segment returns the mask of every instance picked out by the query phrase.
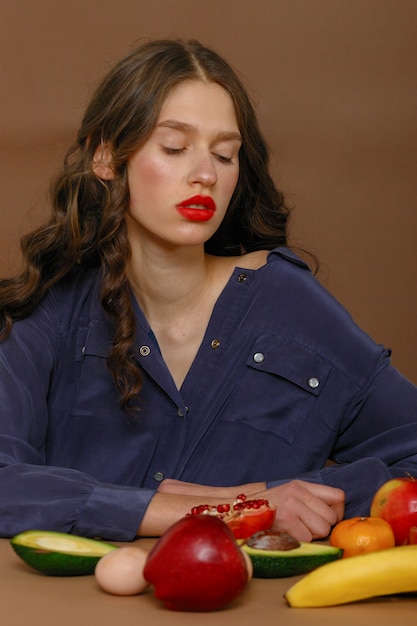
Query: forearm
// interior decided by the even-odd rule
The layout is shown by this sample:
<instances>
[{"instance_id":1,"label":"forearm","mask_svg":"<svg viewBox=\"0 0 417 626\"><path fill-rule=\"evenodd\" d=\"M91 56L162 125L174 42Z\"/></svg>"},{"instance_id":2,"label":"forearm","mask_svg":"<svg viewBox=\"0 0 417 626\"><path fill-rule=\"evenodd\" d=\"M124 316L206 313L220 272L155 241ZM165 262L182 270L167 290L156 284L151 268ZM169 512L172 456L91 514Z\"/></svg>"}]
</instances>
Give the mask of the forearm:
<instances>
[{"instance_id":1,"label":"forearm","mask_svg":"<svg viewBox=\"0 0 417 626\"><path fill-rule=\"evenodd\" d=\"M265 489L265 483L253 483L230 487L214 487L166 479L161 485L149 504L138 530L138 536L159 536L171 525L191 511L193 507L202 504L217 505L221 503L231 503L240 494L250 495Z\"/></svg>"},{"instance_id":2,"label":"forearm","mask_svg":"<svg viewBox=\"0 0 417 626\"><path fill-rule=\"evenodd\" d=\"M202 500L201 496L172 493L161 493L157 492L152 498L148 506L137 533L141 537L152 536L160 536L167 528L190 512L193 507L203 503L218 505L221 501L230 502L226 498L222 499L211 497L206 497Z\"/></svg>"},{"instance_id":3,"label":"forearm","mask_svg":"<svg viewBox=\"0 0 417 626\"><path fill-rule=\"evenodd\" d=\"M256 493L266 488L266 483L262 482L241 484L236 486L209 486L172 479L165 479L160 485L158 489L158 493L167 493L172 494L197 496L204 499L211 498L234 500L239 494L243 493L248 496Z\"/></svg>"}]
</instances>

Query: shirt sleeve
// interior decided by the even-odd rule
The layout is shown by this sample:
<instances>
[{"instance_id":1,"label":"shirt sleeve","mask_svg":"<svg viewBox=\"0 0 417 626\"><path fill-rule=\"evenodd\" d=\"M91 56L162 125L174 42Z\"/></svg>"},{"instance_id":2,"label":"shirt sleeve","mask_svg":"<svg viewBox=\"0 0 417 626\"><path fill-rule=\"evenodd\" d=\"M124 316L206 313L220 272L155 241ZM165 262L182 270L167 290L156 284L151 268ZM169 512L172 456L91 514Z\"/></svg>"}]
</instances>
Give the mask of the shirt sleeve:
<instances>
[{"instance_id":1,"label":"shirt sleeve","mask_svg":"<svg viewBox=\"0 0 417 626\"><path fill-rule=\"evenodd\" d=\"M52 530L117 541L132 541L136 536L141 517L155 492L150 490L99 483L87 475L72 469L21 463L4 466L0 471L0 534L4 537L9 537L28 529Z\"/></svg>"},{"instance_id":2,"label":"shirt sleeve","mask_svg":"<svg viewBox=\"0 0 417 626\"><path fill-rule=\"evenodd\" d=\"M390 364L387 351L381 358L370 381L352 400L349 408L340 424L338 435L332 456L332 463L321 469L298 476L296 478L340 488L346 492L346 518L358 515L369 515L372 496L383 483L395 477L404 477L408 474L417 476L417 387ZM268 487L280 484L285 481L276 481L268 483Z\"/></svg>"},{"instance_id":3,"label":"shirt sleeve","mask_svg":"<svg viewBox=\"0 0 417 626\"><path fill-rule=\"evenodd\" d=\"M53 530L112 540L129 541L134 539L142 518L154 493L152 490L99 483L91 476L73 469L46 465L48 418L48 388L56 360L59 356L59 326L54 303L54 297L51 293L33 315L21 322L16 322L9 337L0 344L0 536L9 537L28 529Z\"/></svg>"}]
</instances>

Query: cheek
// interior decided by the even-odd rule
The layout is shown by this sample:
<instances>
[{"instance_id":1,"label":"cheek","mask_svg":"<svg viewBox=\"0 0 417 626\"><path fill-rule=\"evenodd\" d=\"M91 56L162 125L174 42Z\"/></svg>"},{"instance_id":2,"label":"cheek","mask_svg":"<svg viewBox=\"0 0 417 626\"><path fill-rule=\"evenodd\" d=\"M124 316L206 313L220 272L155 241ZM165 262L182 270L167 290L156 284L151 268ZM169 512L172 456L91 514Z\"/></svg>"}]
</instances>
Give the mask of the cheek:
<instances>
[{"instance_id":1,"label":"cheek","mask_svg":"<svg viewBox=\"0 0 417 626\"><path fill-rule=\"evenodd\" d=\"M239 178L239 171L238 171L231 174L230 174L225 182L225 192L229 197L229 202L236 188Z\"/></svg>"},{"instance_id":2,"label":"cheek","mask_svg":"<svg viewBox=\"0 0 417 626\"><path fill-rule=\"evenodd\" d=\"M132 199L146 197L157 194L159 188L166 189L168 184L175 179L175 173L172 167L168 167L165 163L161 162L157 159L141 158L137 158L132 160L128 168L128 178L130 193Z\"/></svg>"},{"instance_id":3,"label":"cheek","mask_svg":"<svg viewBox=\"0 0 417 626\"><path fill-rule=\"evenodd\" d=\"M158 183L163 184L173 178L177 168L173 168L165 163L157 160L153 161L149 161L144 164L140 171L140 175L141 179L150 180L153 184Z\"/></svg>"}]
</instances>

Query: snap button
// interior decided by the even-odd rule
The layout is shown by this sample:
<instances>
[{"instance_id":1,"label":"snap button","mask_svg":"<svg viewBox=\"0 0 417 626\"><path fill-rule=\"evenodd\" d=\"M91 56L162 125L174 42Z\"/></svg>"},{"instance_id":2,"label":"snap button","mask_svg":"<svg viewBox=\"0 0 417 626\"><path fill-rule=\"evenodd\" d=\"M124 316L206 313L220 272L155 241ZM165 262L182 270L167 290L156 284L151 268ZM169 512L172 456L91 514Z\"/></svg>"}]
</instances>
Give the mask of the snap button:
<instances>
[{"instance_id":1,"label":"snap button","mask_svg":"<svg viewBox=\"0 0 417 626\"><path fill-rule=\"evenodd\" d=\"M153 474L154 481L160 482L164 479L164 475L163 472L159 471L158 471Z\"/></svg>"},{"instance_id":2,"label":"snap button","mask_svg":"<svg viewBox=\"0 0 417 626\"><path fill-rule=\"evenodd\" d=\"M246 273L243 273L239 274L238 278L238 282L245 282L247 279L247 275Z\"/></svg>"},{"instance_id":3,"label":"snap button","mask_svg":"<svg viewBox=\"0 0 417 626\"><path fill-rule=\"evenodd\" d=\"M151 350L149 347L149 346L144 345L139 348L139 351L142 356L147 356L150 354Z\"/></svg>"},{"instance_id":4,"label":"snap button","mask_svg":"<svg viewBox=\"0 0 417 626\"><path fill-rule=\"evenodd\" d=\"M315 389L319 386L320 382L319 381L316 377L312 377L308 379L308 384L310 388Z\"/></svg>"},{"instance_id":5,"label":"snap button","mask_svg":"<svg viewBox=\"0 0 417 626\"><path fill-rule=\"evenodd\" d=\"M265 358L264 354L259 352L254 354L253 359L256 363L261 363L263 362Z\"/></svg>"},{"instance_id":6,"label":"snap button","mask_svg":"<svg viewBox=\"0 0 417 626\"><path fill-rule=\"evenodd\" d=\"M221 343L219 339L213 339L211 343L211 346L213 349L217 349L221 344Z\"/></svg>"}]
</instances>

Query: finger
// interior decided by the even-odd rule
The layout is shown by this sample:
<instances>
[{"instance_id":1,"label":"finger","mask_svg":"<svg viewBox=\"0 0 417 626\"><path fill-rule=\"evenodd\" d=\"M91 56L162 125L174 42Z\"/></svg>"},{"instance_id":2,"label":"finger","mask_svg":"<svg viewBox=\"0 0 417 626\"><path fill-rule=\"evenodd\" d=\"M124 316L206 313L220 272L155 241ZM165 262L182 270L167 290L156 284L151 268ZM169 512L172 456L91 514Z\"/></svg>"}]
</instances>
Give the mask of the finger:
<instances>
[{"instance_id":1,"label":"finger","mask_svg":"<svg viewBox=\"0 0 417 626\"><path fill-rule=\"evenodd\" d=\"M345 506L344 502L336 505L331 505L334 510L335 510L336 514L336 520L337 522L341 521L344 517L345 510Z\"/></svg>"},{"instance_id":2,"label":"finger","mask_svg":"<svg viewBox=\"0 0 417 626\"><path fill-rule=\"evenodd\" d=\"M313 539L323 538L328 536L336 519L335 512L327 505L315 498L310 498L309 501L290 496L283 501L282 505L277 508L276 518L275 523L277 527L287 530L291 534L296 533L296 538L303 541L310 541Z\"/></svg>"},{"instance_id":3,"label":"finger","mask_svg":"<svg viewBox=\"0 0 417 626\"><path fill-rule=\"evenodd\" d=\"M313 536L310 530L306 526L300 519L294 519L291 521L285 521L276 519L273 526L273 530L277 531L286 532L296 539L301 542L310 542L313 540Z\"/></svg>"},{"instance_id":4,"label":"finger","mask_svg":"<svg viewBox=\"0 0 417 626\"><path fill-rule=\"evenodd\" d=\"M321 519L329 525L332 526L338 521L339 511L334 505L330 505L306 490L305 496L300 506L302 506L302 511L309 511L317 517Z\"/></svg>"}]
</instances>

